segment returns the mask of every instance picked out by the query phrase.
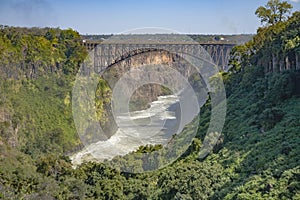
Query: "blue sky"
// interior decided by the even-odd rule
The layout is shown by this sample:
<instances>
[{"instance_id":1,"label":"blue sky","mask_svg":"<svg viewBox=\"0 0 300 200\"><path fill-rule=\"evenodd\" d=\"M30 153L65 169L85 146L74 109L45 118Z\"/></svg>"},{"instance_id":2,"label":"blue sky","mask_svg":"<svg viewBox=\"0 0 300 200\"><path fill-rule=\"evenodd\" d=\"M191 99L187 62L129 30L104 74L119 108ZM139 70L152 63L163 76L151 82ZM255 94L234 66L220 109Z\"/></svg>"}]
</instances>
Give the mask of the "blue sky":
<instances>
[{"instance_id":1,"label":"blue sky","mask_svg":"<svg viewBox=\"0 0 300 200\"><path fill-rule=\"evenodd\" d=\"M157 27L171 29L181 33L224 34L254 33L260 24L259 20L254 13L257 7L266 4L267 0L146 0L48 0L0 0L0 24L15 26L26 26L72 28L78 31L82 34L104 34L118 33L132 29L147 27ZM293 11L300 10L300 0L288 0L294 7Z\"/></svg>"}]
</instances>

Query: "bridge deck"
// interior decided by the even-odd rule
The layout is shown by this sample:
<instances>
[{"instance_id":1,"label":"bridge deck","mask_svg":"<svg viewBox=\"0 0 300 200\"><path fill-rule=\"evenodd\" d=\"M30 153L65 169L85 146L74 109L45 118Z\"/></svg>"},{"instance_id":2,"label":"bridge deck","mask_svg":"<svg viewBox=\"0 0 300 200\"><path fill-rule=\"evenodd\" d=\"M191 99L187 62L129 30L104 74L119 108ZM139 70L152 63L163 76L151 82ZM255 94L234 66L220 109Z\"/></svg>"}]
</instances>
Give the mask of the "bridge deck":
<instances>
[{"instance_id":1,"label":"bridge deck","mask_svg":"<svg viewBox=\"0 0 300 200\"><path fill-rule=\"evenodd\" d=\"M150 45L223 45L234 46L238 45L236 43L226 42L200 42L200 43L195 41L183 42L179 42L173 41L175 42L155 41L126 41L128 42L122 41L106 41L88 40L84 40L83 39L82 44L86 46L89 45L96 45L100 44L111 45Z\"/></svg>"},{"instance_id":2,"label":"bridge deck","mask_svg":"<svg viewBox=\"0 0 300 200\"><path fill-rule=\"evenodd\" d=\"M222 69L224 69L228 66L229 56L232 49L237 44L223 42L207 43L198 43L194 41L173 41L175 42L167 41L147 41L137 40L127 41L123 40L111 41L103 41L83 40L82 43L88 50L93 50L97 47L95 54L99 63L98 65L104 68L114 63L119 60L126 55L132 55L132 52L137 50L142 51L153 51L159 49L168 49L174 52L183 52L190 53L196 52L201 53L203 50L209 54L214 63Z\"/></svg>"}]
</instances>

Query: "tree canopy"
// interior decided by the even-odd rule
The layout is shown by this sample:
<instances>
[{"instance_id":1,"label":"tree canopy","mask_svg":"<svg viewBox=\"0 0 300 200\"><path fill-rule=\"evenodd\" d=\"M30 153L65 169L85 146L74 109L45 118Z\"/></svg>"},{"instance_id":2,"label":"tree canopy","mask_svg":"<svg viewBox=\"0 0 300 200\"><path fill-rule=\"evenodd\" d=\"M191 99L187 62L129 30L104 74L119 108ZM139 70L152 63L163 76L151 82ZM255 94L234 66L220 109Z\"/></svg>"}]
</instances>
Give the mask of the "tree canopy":
<instances>
[{"instance_id":1,"label":"tree canopy","mask_svg":"<svg viewBox=\"0 0 300 200\"><path fill-rule=\"evenodd\" d=\"M267 25L273 25L279 22L286 20L289 14L291 13L291 9L294 7L286 1L274 0L269 0L267 4L265 6L261 6L256 10L255 14L261 19L261 23L265 23Z\"/></svg>"},{"instance_id":2,"label":"tree canopy","mask_svg":"<svg viewBox=\"0 0 300 200\"><path fill-rule=\"evenodd\" d=\"M257 35L247 45L237 46L232 53L231 68L229 72L222 73L227 95L227 117L220 139L211 153L205 159L199 160L198 155L204 137L210 125L211 111L210 100L201 108L200 119L197 134L189 148L178 160L158 171L140 174L125 173L111 168L105 163L87 162L74 169L67 152L80 144L73 121L70 103L73 84L78 64L86 54L85 49L80 44L80 35L72 30L0 27L0 109L0 199L133 199L235 199L300 199L300 141L299 137L300 129L299 115L300 111L300 68L287 68L279 73L264 73L264 68L269 67L273 54L279 59L288 58L292 66L300 52L300 12L295 12L287 21L260 28ZM146 160L134 160L133 154L123 156L115 157L111 162L119 163L120 169L125 162L130 161L133 167L140 168L150 165ZM102 110L109 95L106 84L100 81L95 96L100 98L102 102L96 102L96 107ZM8 76L12 74L23 74L31 67L39 68L42 75L31 79L27 76ZM153 146L142 146L136 151L141 153L156 152L164 147L159 145ZM171 141L176 146L184 136L183 132ZM44 71L41 67L56 66L58 71ZM286 15L282 9L282 17L275 20L285 20ZM161 162L167 161L162 157L154 157ZM267 13L273 13L270 2ZM186 133L190 132L189 127L185 127Z\"/></svg>"}]
</instances>

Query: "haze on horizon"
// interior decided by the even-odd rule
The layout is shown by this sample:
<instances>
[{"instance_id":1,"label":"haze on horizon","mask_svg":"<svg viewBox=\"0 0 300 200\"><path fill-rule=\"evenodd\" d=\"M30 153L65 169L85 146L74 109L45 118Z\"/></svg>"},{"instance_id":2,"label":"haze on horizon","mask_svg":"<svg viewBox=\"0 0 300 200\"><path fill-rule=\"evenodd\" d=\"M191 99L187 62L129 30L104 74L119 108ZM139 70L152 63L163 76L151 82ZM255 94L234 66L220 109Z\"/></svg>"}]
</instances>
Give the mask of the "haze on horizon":
<instances>
[{"instance_id":1,"label":"haze on horizon","mask_svg":"<svg viewBox=\"0 0 300 200\"><path fill-rule=\"evenodd\" d=\"M78 31L82 34L114 34L138 28L149 27L156 27L164 29L173 30L180 33L193 34L250 34L255 33L260 24L259 19L254 15L255 11L258 7L267 3L267 0L225 0L202 1L188 0L184 1L176 0L167 0L163 1L157 0L146 1L140 0L115 0L111 1L105 0L90 0L85 2L78 0L0 0L0 24L12 26L31 27L50 27L71 28ZM293 11L299 10L300 6L300 0L287 0L294 6Z\"/></svg>"}]
</instances>

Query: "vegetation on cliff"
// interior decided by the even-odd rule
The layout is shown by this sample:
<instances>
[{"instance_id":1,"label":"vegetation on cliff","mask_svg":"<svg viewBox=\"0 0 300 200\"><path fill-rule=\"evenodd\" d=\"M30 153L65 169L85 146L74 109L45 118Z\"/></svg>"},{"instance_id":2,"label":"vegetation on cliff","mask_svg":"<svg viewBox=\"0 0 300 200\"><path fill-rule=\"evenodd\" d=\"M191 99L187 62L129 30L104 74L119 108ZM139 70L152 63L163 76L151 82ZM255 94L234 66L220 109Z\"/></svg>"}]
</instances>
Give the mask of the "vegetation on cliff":
<instances>
[{"instance_id":1,"label":"vegetation on cliff","mask_svg":"<svg viewBox=\"0 0 300 200\"><path fill-rule=\"evenodd\" d=\"M86 53L80 46L78 34L71 30L47 29L25 29L6 27L1 28L0 47L1 63L0 84L1 88L0 105L0 198L5 199L300 199L300 142L299 138L300 128L300 89L300 74L296 59L299 54L300 13L296 12L288 19L260 28L253 40L244 45L236 47L232 54L231 64L232 68L227 72L223 72L223 78L226 86L228 111L224 129L217 145L209 156L203 160L198 160L198 152L210 121L209 102L201 111L198 134L188 149L180 159L171 165L161 170L142 174L133 174L123 173L104 165L90 162L73 169L69 159L63 154L80 143L71 117L70 94L76 68ZM160 146L141 147L138 151L145 152L159 150ZM144 163L135 163L142 168ZM51 74L51 65L54 69Z\"/></svg>"}]
</instances>

